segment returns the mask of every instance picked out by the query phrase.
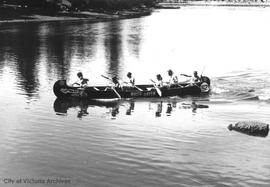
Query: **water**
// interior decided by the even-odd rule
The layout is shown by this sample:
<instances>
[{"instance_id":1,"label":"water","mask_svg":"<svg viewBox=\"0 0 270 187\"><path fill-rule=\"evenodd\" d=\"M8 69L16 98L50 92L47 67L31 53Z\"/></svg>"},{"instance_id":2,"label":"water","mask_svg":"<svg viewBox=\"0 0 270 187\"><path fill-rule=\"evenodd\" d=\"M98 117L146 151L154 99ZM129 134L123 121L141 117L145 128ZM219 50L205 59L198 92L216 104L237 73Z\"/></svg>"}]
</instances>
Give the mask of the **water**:
<instances>
[{"instance_id":1,"label":"water","mask_svg":"<svg viewBox=\"0 0 270 187\"><path fill-rule=\"evenodd\" d=\"M269 137L264 138L250 136L228 130L227 126L240 120L257 120L269 123L270 96L269 55L268 44L270 43L269 12L268 8L185 7L179 10L162 10L154 12L151 16L135 19L91 24L86 21L78 22L43 23L7 25L1 25L0 36L0 81L1 87L0 98L1 121L0 130L1 153L0 158L0 185L7 183L11 186L54 186L59 184L48 183L44 184L42 180L59 178L68 181L66 186L246 186L269 186L270 182ZM194 69L212 79L212 91L209 96L180 98L132 99L108 101L57 101L51 89L57 79L66 79L70 82L75 81L77 71L82 71L90 80L90 85L104 85L109 83L99 75L103 74L109 76L117 75L124 78L128 71L132 71L138 83L150 83L149 79L160 73L165 77L167 69L173 69L177 76L181 73L191 74ZM41 179L29 184L11 184L10 179Z\"/></svg>"}]
</instances>

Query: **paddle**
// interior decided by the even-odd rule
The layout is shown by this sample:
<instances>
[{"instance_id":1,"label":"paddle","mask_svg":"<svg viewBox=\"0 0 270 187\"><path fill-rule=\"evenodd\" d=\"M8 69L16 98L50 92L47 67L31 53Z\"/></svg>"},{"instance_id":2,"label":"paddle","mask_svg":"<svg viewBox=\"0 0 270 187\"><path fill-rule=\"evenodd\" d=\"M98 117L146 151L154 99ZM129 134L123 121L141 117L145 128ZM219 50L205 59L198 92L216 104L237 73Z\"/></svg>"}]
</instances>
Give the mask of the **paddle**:
<instances>
[{"instance_id":1,"label":"paddle","mask_svg":"<svg viewBox=\"0 0 270 187\"><path fill-rule=\"evenodd\" d=\"M112 79L106 76L102 75L101 74L102 77L107 79L111 81L112 81Z\"/></svg>"},{"instance_id":2,"label":"paddle","mask_svg":"<svg viewBox=\"0 0 270 187\"><path fill-rule=\"evenodd\" d=\"M188 77L192 77L192 76L185 74L179 74L182 76Z\"/></svg>"},{"instance_id":3,"label":"paddle","mask_svg":"<svg viewBox=\"0 0 270 187\"><path fill-rule=\"evenodd\" d=\"M112 86L111 88L115 93L120 100L121 98L120 94L116 91L114 87ZM107 77L108 76L101 75L102 77L107 79L113 82L111 78Z\"/></svg>"},{"instance_id":4,"label":"paddle","mask_svg":"<svg viewBox=\"0 0 270 187\"><path fill-rule=\"evenodd\" d=\"M93 88L94 90L99 91L100 91L98 88L94 87Z\"/></svg>"},{"instance_id":5,"label":"paddle","mask_svg":"<svg viewBox=\"0 0 270 187\"><path fill-rule=\"evenodd\" d=\"M114 87L111 87L111 88L115 93L118 97L120 100L121 98L120 94L116 91Z\"/></svg>"},{"instance_id":6,"label":"paddle","mask_svg":"<svg viewBox=\"0 0 270 187\"><path fill-rule=\"evenodd\" d=\"M135 85L132 85L132 87L133 87L140 91L144 91L143 90ZM128 84L128 82L124 82L122 83Z\"/></svg>"},{"instance_id":7,"label":"paddle","mask_svg":"<svg viewBox=\"0 0 270 187\"><path fill-rule=\"evenodd\" d=\"M206 65L205 64L202 70L200 78L201 76L202 78L202 75L205 69Z\"/></svg>"},{"instance_id":8,"label":"paddle","mask_svg":"<svg viewBox=\"0 0 270 187\"><path fill-rule=\"evenodd\" d=\"M153 85L157 92L160 97L162 96L162 93L160 89L156 86L155 81L154 82L151 78L150 80L154 83Z\"/></svg>"},{"instance_id":9,"label":"paddle","mask_svg":"<svg viewBox=\"0 0 270 187\"><path fill-rule=\"evenodd\" d=\"M134 87L140 91L144 91L142 89L134 85L133 87Z\"/></svg>"}]
</instances>

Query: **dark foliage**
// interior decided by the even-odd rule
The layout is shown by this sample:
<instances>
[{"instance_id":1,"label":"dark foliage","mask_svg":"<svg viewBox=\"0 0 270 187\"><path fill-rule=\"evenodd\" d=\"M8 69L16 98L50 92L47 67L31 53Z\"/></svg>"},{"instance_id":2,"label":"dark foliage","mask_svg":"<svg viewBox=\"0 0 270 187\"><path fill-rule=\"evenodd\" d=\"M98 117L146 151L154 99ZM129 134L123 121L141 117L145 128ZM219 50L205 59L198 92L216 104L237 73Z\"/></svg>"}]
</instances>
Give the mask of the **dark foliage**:
<instances>
[{"instance_id":1,"label":"dark foliage","mask_svg":"<svg viewBox=\"0 0 270 187\"><path fill-rule=\"evenodd\" d=\"M81 9L86 9L90 8L95 9L95 8L102 9L116 10L129 9L139 7L145 7L143 6L150 7L155 5L156 0L69 0L67 1L71 2L73 8L75 7ZM59 1L55 0L6 0L6 3L11 4L26 6L30 7L49 8L55 7L58 2L59 4ZM4 0L0 0L1 3Z\"/></svg>"}]
</instances>

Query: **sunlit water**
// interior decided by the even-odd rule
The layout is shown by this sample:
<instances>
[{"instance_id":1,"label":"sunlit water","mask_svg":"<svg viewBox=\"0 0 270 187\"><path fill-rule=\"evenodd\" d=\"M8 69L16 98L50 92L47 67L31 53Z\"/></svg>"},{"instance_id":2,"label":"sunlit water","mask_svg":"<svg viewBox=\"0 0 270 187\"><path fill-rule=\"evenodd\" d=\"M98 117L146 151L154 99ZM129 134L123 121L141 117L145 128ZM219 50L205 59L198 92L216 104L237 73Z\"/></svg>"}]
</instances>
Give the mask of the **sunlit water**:
<instances>
[{"instance_id":1,"label":"sunlit water","mask_svg":"<svg viewBox=\"0 0 270 187\"><path fill-rule=\"evenodd\" d=\"M269 123L270 100L270 58L269 54L270 32L270 12L268 8L250 8L186 7L178 10L162 10L154 12L151 16L134 19L92 24L85 22L45 23L1 25L0 36L0 83L1 87L0 98L0 149L0 187L7 182L2 179L48 179L59 178L71 180L68 186L246 186L270 186L269 138L255 137L227 130L227 126L240 120L257 120ZM165 77L167 69L173 69L181 80L180 73L191 74L194 69L212 79L212 91L210 95L199 97L142 99L136 100L131 99L116 101L67 101L57 100L52 91L53 83L59 79L66 79L71 82L75 80L77 71L82 71L92 85L105 85L109 83L99 75L116 76L124 77L128 71L132 71L138 83L150 83L149 79L160 73ZM53 186L53 184L31 183L24 186Z\"/></svg>"}]
</instances>

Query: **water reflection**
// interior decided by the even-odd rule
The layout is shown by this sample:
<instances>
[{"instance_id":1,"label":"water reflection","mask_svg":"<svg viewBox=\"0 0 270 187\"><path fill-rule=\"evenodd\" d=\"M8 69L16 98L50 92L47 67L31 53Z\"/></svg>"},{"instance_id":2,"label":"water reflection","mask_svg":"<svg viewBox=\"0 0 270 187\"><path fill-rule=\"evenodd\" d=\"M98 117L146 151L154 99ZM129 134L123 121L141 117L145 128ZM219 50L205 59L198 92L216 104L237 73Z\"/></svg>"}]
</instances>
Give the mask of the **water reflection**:
<instances>
[{"instance_id":1,"label":"water reflection","mask_svg":"<svg viewBox=\"0 0 270 187\"><path fill-rule=\"evenodd\" d=\"M61 99L57 98L54 103L54 108L55 112L60 113L67 113L68 109L78 107L83 110L91 105L95 106L99 106L107 108L111 108L115 107L118 103L117 101L112 101L108 102L95 100L86 100L74 98L66 99Z\"/></svg>"},{"instance_id":2,"label":"water reflection","mask_svg":"<svg viewBox=\"0 0 270 187\"><path fill-rule=\"evenodd\" d=\"M161 117L162 110L163 106L163 102L161 102L157 104L157 109L155 115L157 117Z\"/></svg>"},{"instance_id":3,"label":"water reflection","mask_svg":"<svg viewBox=\"0 0 270 187\"><path fill-rule=\"evenodd\" d=\"M48 30L49 34L42 36L43 40L42 47L43 45L43 49L42 51L44 60L46 63L47 74L50 76L53 76L53 74L56 74L57 78L60 79L66 78L68 69L69 69L74 50L76 50L76 45L75 47L74 42L72 39L65 35L65 30L62 29L60 24L55 24L53 27L43 26L40 27L47 27L49 31Z\"/></svg>"},{"instance_id":4,"label":"water reflection","mask_svg":"<svg viewBox=\"0 0 270 187\"><path fill-rule=\"evenodd\" d=\"M2 76L4 67L9 67L16 76L16 81L13 83L18 87L29 97L35 95L39 95L39 88L44 82L41 83L41 79L50 82L59 79L68 79L73 76L75 70L88 71L95 75L105 73L110 76L122 76L124 62L124 57L129 58L132 56L138 57L139 53L141 33L140 20L134 21L138 24L136 26L133 19L132 24L128 21L116 21L104 23L91 24L87 23L37 23L9 25L1 28L0 35L0 70ZM130 50L123 50L123 47L126 47Z\"/></svg>"},{"instance_id":5,"label":"water reflection","mask_svg":"<svg viewBox=\"0 0 270 187\"><path fill-rule=\"evenodd\" d=\"M38 36L36 33L38 29L38 25L31 25L31 27L27 26L23 26L23 28L20 32L16 32L16 26L10 26L10 32L6 32L1 36L0 34L0 42L1 46L0 49L0 53L7 59L5 59L8 63L4 64L8 66L13 62L16 61L16 64L12 67L13 71L17 72L16 75L16 81L20 88L24 90L26 95L30 97L38 91L39 84L37 73L38 74L37 68L38 64L36 61L40 55L40 41Z\"/></svg>"},{"instance_id":6,"label":"water reflection","mask_svg":"<svg viewBox=\"0 0 270 187\"><path fill-rule=\"evenodd\" d=\"M112 118L112 119L116 119L116 118L119 113L119 105L114 106L116 107L112 107L109 113L111 114Z\"/></svg>"},{"instance_id":7,"label":"water reflection","mask_svg":"<svg viewBox=\"0 0 270 187\"><path fill-rule=\"evenodd\" d=\"M170 116L172 111L172 105L173 104L169 103L167 105L167 111L166 112L167 116Z\"/></svg>"},{"instance_id":8,"label":"water reflection","mask_svg":"<svg viewBox=\"0 0 270 187\"><path fill-rule=\"evenodd\" d=\"M129 104L129 106L127 110L126 111L126 115L131 115L132 113L133 111L134 113L135 106L135 102L134 101L130 101Z\"/></svg>"},{"instance_id":9,"label":"water reflection","mask_svg":"<svg viewBox=\"0 0 270 187\"><path fill-rule=\"evenodd\" d=\"M92 111L98 110L99 107L106 109L103 113L112 119L116 119L120 115L125 115L129 116L135 113L135 107L136 103L141 104L145 107L139 109L146 112L152 112L155 107L154 113L155 117L162 117L164 112L166 116L171 116L172 113L178 110L187 109L191 109L192 113L196 113L197 109L202 109L209 108L209 105L198 104L194 101L190 103L184 103L181 101L175 101L171 102L170 100L163 99L165 100L159 102L151 101L129 100L84 100L76 98L60 99L57 98L54 103L53 107L57 115L68 115L68 111L71 109L76 109L78 119L81 119L86 116L91 115L91 110L89 113L88 109L91 108ZM162 110L164 106L166 106L166 110ZM119 112L123 110L125 112Z\"/></svg>"},{"instance_id":10,"label":"water reflection","mask_svg":"<svg viewBox=\"0 0 270 187\"><path fill-rule=\"evenodd\" d=\"M112 22L108 23L107 28L108 29L107 31L109 34L109 36L105 38L104 44L105 48L107 64L108 66L108 70L107 74L113 76L118 76L120 75L119 68L120 64L120 60L122 53L122 40L121 27L120 22L116 21L118 22Z\"/></svg>"},{"instance_id":11,"label":"water reflection","mask_svg":"<svg viewBox=\"0 0 270 187\"><path fill-rule=\"evenodd\" d=\"M209 108L209 106L207 105L198 104L194 101L193 100L191 104L187 103L183 103L182 106L182 108L187 109L192 109L192 112L195 113L196 113L197 109L199 108L200 109L205 108Z\"/></svg>"},{"instance_id":12,"label":"water reflection","mask_svg":"<svg viewBox=\"0 0 270 187\"><path fill-rule=\"evenodd\" d=\"M133 19L125 23L124 25L125 27L129 27L131 28L128 33L128 40L127 47L129 51L129 55L133 55L136 57L134 58L139 58L140 54L140 51L143 34L142 33L142 28L143 30L141 23L141 19Z\"/></svg>"},{"instance_id":13,"label":"water reflection","mask_svg":"<svg viewBox=\"0 0 270 187\"><path fill-rule=\"evenodd\" d=\"M2 72L5 67L10 67L16 76L16 80L15 84L24 91L24 94L29 97L39 94L39 89L41 76L44 76L48 78L52 78L56 76L56 79L67 79L74 56L78 56L79 60L85 57L93 56L95 49L96 33L91 33L91 24L85 25L84 26L88 36L86 37L83 32L78 31L74 29L74 25L64 25L60 23L51 24L45 23L43 24L34 24L12 25L5 28L0 32L0 72ZM69 31L73 32L71 35Z\"/></svg>"},{"instance_id":14,"label":"water reflection","mask_svg":"<svg viewBox=\"0 0 270 187\"><path fill-rule=\"evenodd\" d=\"M97 30L93 29L91 24L84 24L79 27L72 24L54 23L56 24L50 25L49 24L41 25L42 29L48 30L44 36L42 32L38 33L42 36L42 41L43 51L42 49L43 56L46 62L48 75L56 74L57 79L67 79L69 72L72 71L71 68L76 61L80 65L86 61L92 59L96 50L96 44Z\"/></svg>"}]
</instances>

